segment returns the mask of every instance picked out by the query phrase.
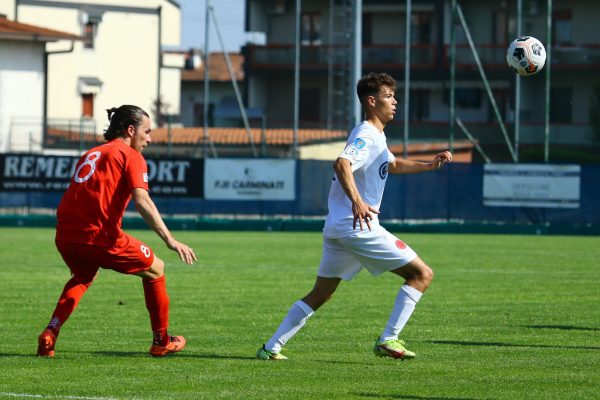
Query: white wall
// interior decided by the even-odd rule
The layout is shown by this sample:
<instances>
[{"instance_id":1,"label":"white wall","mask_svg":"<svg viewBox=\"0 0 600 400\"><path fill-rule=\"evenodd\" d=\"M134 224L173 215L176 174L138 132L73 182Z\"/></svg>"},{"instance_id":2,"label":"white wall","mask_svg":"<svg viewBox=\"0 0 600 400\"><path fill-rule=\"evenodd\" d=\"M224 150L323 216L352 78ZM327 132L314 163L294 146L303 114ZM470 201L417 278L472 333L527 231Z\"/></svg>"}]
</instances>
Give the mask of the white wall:
<instances>
[{"instance_id":1,"label":"white wall","mask_svg":"<svg viewBox=\"0 0 600 400\"><path fill-rule=\"evenodd\" d=\"M35 149L39 149L39 144L41 140L41 125L33 125L27 130L27 138L17 137L25 132L25 128L13 134L12 145L8 142L11 122L16 117L34 117L41 121L43 114L43 99L44 81L43 64L44 44L22 41L0 40L0 86L0 152L5 152L11 150L26 150L30 148L29 133L33 135Z\"/></svg>"},{"instance_id":2,"label":"white wall","mask_svg":"<svg viewBox=\"0 0 600 400\"><path fill-rule=\"evenodd\" d=\"M124 104L135 104L146 110L152 116L152 105L158 95L159 21L158 14L151 10L162 7L161 35L164 45L179 45L181 26L179 9L165 0L87 0L74 2L79 7L52 6L53 1L48 1L48 6L20 5L18 11L19 21L75 34L82 35L81 15L86 3L100 4L106 6L134 7L147 8L148 12L141 13L105 8L95 38L94 49L85 49L82 42L76 42L72 53L50 55L49 60L48 118L79 119L82 112L82 100L78 85L80 77L94 77L103 82L100 92L94 97L94 117L98 134L102 133L108 122L105 109ZM163 69L161 76L161 93L163 100L170 104L169 113L179 114L180 87L179 83L180 71L176 69ZM68 47L63 44L48 44L48 50Z\"/></svg>"},{"instance_id":3,"label":"white wall","mask_svg":"<svg viewBox=\"0 0 600 400\"><path fill-rule=\"evenodd\" d=\"M15 0L4 0L0 1L0 14L2 14L6 15L9 20L14 20L14 18Z\"/></svg>"}]
</instances>

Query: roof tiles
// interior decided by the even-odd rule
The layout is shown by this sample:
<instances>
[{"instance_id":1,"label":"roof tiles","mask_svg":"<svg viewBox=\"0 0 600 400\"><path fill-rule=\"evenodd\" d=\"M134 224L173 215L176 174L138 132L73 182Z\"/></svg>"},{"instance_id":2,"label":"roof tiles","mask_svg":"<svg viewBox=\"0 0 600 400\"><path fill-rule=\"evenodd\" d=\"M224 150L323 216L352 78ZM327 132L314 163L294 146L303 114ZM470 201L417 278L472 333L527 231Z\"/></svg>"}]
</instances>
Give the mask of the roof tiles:
<instances>
[{"instance_id":1,"label":"roof tiles","mask_svg":"<svg viewBox=\"0 0 600 400\"><path fill-rule=\"evenodd\" d=\"M229 81L230 79L229 73L227 67L224 53L220 52L209 53L208 66L209 64L209 79L212 81ZM243 55L236 53L229 53L233 70L238 81L242 81L244 77L243 65L244 59ZM182 81L204 81L204 63L197 68L190 70L182 70L182 74L181 77Z\"/></svg>"},{"instance_id":2,"label":"roof tiles","mask_svg":"<svg viewBox=\"0 0 600 400\"><path fill-rule=\"evenodd\" d=\"M39 26L31 25L9 20L5 17L0 17L0 38L21 40L40 41L44 42L47 41L53 41L66 39L69 40L80 40L82 37L68 33L45 28Z\"/></svg>"},{"instance_id":3,"label":"roof tiles","mask_svg":"<svg viewBox=\"0 0 600 400\"><path fill-rule=\"evenodd\" d=\"M289 145L293 143L294 133L292 129L266 129L263 133L263 130L258 128L250 128L250 134L243 128L208 128L208 138L211 143L221 145L249 145L251 137L254 144L263 143L270 145ZM346 132L342 130L310 129L298 129L298 144L305 144L335 140L345 140L347 136ZM171 137L171 142L175 144L193 144L204 143L204 133L202 127L188 127L184 128L172 128L170 133ZM167 128L157 128L152 131L151 137L154 143L169 143L169 133Z\"/></svg>"}]
</instances>

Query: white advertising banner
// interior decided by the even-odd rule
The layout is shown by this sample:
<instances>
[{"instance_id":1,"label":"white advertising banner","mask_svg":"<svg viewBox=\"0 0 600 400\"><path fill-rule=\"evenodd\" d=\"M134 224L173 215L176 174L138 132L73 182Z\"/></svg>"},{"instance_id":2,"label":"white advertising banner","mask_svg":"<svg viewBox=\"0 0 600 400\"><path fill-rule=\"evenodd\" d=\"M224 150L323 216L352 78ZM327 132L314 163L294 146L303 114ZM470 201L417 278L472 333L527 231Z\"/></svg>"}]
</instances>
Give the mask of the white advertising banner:
<instances>
[{"instance_id":1,"label":"white advertising banner","mask_svg":"<svg viewBox=\"0 0 600 400\"><path fill-rule=\"evenodd\" d=\"M557 208L579 208L580 194L580 165L513 164L485 164L483 180L483 201L485 206L507 206Z\"/></svg>"},{"instance_id":2,"label":"white advertising banner","mask_svg":"<svg viewBox=\"0 0 600 400\"><path fill-rule=\"evenodd\" d=\"M204 177L204 193L205 199L214 200L278 200L291 201L295 200L295 160L265 159L207 159L205 164Z\"/></svg>"}]
</instances>

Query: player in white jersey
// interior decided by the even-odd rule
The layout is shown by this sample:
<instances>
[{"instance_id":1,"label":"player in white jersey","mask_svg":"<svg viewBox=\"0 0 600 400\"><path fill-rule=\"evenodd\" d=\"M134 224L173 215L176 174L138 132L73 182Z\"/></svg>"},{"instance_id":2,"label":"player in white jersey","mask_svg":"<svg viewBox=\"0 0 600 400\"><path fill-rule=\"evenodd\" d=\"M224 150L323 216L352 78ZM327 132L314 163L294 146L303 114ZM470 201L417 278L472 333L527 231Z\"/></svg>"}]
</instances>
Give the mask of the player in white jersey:
<instances>
[{"instance_id":1,"label":"player in white jersey","mask_svg":"<svg viewBox=\"0 0 600 400\"><path fill-rule=\"evenodd\" d=\"M433 277L432 269L422 261L410 247L380 226L378 218L379 210L388 173L415 173L435 170L452 161L452 154L447 151L437 154L430 163L426 163L397 158L389 151L383 130L386 124L393 119L397 102L394 97L395 81L387 74L371 73L361 78L357 85L357 93L366 116L365 120L351 131L345 148L334 164L335 173L329 194L328 203L329 210L323 232L323 253L315 285L305 297L293 304L288 313L275 333L257 352L257 358L268 360L283 360L287 358L280 353L282 346L299 331L311 315L333 295L341 280L350 280L365 267L374 275L389 271L405 279L396 298L390 317L381 335L377 338L373 349L376 355L404 359L415 358L415 353L406 349L403 341L398 339L399 334L407 322L422 294L428 287Z\"/></svg>"}]
</instances>

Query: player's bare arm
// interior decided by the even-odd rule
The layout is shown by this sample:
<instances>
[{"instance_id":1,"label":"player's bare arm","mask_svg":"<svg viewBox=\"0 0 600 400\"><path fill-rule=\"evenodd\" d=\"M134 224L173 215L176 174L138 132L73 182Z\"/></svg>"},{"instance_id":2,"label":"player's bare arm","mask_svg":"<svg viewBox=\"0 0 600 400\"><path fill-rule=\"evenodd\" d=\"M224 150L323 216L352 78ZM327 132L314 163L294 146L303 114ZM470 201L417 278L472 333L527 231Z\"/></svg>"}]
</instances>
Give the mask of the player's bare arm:
<instances>
[{"instance_id":1,"label":"player's bare arm","mask_svg":"<svg viewBox=\"0 0 600 400\"><path fill-rule=\"evenodd\" d=\"M373 217L372 213L379 214L379 211L370 205L364 202L358 191L354 178L350 161L340 157L335 162L333 167L337 177L344 191L352 203L352 209L354 217L353 224L353 229L356 229L357 220L359 224L360 230L363 230L363 221L365 222L368 229L371 230L370 221Z\"/></svg>"},{"instance_id":2,"label":"player's bare arm","mask_svg":"<svg viewBox=\"0 0 600 400\"><path fill-rule=\"evenodd\" d=\"M150 197L147 191L141 188L135 188L132 192L132 196L136 209L144 219L148 226L152 228L166 244L168 248L178 253L180 259L188 264L193 264L197 259L193 249L186 245L176 240L169 231L153 201Z\"/></svg>"},{"instance_id":3,"label":"player's bare arm","mask_svg":"<svg viewBox=\"0 0 600 400\"><path fill-rule=\"evenodd\" d=\"M432 161L428 163L400 158L397 158L389 164L388 172L396 174L406 174L433 171L438 169L452 161L452 155L448 150L435 155Z\"/></svg>"}]
</instances>

